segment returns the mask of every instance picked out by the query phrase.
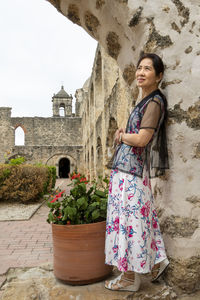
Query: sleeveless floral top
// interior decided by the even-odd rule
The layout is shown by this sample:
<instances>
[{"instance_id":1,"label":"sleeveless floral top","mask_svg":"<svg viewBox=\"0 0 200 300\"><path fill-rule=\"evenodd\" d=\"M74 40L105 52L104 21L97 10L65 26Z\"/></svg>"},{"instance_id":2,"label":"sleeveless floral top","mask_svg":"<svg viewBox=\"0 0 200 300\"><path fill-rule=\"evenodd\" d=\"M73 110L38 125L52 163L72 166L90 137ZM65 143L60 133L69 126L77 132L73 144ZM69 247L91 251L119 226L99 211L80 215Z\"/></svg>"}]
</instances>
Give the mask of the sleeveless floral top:
<instances>
[{"instance_id":1,"label":"sleeveless floral top","mask_svg":"<svg viewBox=\"0 0 200 300\"><path fill-rule=\"evenodd\" d=\"M154 129L154 133L149 143L144 147L140 147L130 146L123 143L119 144L116 149L112 166L112 169L117 169L120 171L133 174L142 178L144 165L146 164L148 172L150 177L154 177L158 176L152 172L153 165L157 164L156 160L159 160L159 154L156 148L159 129L164 119L165 110L164 103L161 92L158 89L146 97L139 102L135 107L131 113L128 120L126 128L126 133L139 133L139 130L143 128L149 128Z\"/></svg>"}]
</instances>

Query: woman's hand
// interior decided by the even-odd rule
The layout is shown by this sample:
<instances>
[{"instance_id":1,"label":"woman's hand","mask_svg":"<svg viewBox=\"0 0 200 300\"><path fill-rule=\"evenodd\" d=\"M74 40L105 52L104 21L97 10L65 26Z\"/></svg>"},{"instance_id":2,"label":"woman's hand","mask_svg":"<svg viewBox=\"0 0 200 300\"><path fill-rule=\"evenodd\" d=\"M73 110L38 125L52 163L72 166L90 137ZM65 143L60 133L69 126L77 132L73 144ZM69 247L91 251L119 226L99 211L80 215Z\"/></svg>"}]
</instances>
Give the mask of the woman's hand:
<instances>
[{"instance_id":1,"label":"woman's hand","mask_svg":"<svg viewBox=\"0 0 200 300\"><path fill-rule=\"evenodd\" d=\"M115 132L114 139L114 145L116 145L120 143L119 139L120 141L120 133L125 133L125 130L122 128L120 128L116 130L118 131Z\"/></svg>"}]
</instances>

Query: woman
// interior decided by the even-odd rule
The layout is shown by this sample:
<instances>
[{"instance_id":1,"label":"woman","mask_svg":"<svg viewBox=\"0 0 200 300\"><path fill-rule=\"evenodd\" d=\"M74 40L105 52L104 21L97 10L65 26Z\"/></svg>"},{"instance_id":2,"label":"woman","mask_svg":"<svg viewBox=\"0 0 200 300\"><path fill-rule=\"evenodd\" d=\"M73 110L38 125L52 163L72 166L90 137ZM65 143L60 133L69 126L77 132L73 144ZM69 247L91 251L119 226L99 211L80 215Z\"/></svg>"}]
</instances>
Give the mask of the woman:
<instances>
[{"instance_id":1,"label":"woman","mask_svg":"<svg viewBox=\"0 0 200 300\"><path fill-rule=\"evenodd\" d=\"M159 277L169 263L165 251L163 240L161 235L156 212L154 208L150 179L152 177L164 174L165 169L168 168L168 159L166 143L165 124L167 113L167 100L157 87L162 79L164 71L164 66L160 57L155 54L149 53L142 55L138 61L136 74L137 86L142 89L142 99L136 106L130 115L126 129L118 129L115 134L115 142L117 146L112 167L109 191L107 215L106 240L105 252L106 256L106 264L116 266L122 273L114 280L106 281L105 287L109 289L115 290L138 291L140 284L140 279L139 274L144 274L152 271L153 282Z\"/></svg>"}]
</instances>

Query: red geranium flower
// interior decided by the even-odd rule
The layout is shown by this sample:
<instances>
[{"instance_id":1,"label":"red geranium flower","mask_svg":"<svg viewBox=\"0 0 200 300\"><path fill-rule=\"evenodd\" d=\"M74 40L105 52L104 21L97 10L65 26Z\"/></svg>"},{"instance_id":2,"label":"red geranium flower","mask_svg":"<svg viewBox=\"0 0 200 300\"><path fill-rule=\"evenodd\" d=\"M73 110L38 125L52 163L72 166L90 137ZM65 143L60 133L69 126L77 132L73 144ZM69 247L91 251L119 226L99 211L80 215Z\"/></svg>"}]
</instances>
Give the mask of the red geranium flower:
<instances>
[{"instance_id":1,"label":"red geranium flower","mask_svg":"<svg viewBox=\"0 0 200 300\"><path fill-rule=\"evenodd\" d=\"M57 201L58 199L59 198L54 198L54 199L49 202L52 203L53 203Z\"/></svg>"}]
</instances>

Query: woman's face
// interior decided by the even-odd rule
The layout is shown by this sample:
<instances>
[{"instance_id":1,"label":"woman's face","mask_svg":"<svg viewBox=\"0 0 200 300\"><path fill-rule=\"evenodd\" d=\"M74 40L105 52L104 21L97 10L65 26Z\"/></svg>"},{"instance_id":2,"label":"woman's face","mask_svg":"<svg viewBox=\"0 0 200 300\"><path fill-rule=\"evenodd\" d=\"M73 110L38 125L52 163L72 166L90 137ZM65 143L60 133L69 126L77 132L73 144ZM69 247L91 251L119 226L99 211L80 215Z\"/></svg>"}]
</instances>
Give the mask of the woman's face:
<instances>
[{"instance_id":1,"label":"woman's face","mask_svg":"<svg viewBox=\"0 0 200 300\"><path fill-rule=\"evenodd\" d=\"M152 60L149 58L144 58L140 63L137 69L136 74L137 86L142 88L146 90L146 89L150 89L157 88L160 80L162 79L162 73L161 73L157 76L154 68Z\"/></svg>"}]
</instances>

